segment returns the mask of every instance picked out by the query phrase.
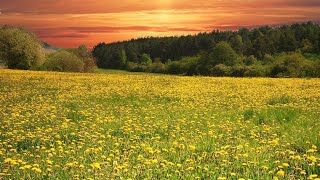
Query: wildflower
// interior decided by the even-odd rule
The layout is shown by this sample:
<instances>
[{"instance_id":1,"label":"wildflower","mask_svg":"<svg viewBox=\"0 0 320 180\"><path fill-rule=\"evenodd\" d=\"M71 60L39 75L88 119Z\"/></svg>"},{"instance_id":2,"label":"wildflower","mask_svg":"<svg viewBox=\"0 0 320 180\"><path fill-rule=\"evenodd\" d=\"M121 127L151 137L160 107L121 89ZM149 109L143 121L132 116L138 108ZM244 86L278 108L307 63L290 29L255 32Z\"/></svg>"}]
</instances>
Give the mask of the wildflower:
<instances>
[{"instance_id":1,"label":"wildflower","mask_svg":"<svg viewBox=\"0 0 320 180\"><path fill-rule=\"evenodd\" d=\"M54 163L50 160L45 161L50 165L52 165Z\"/></svg>"},{"instance_id":2,"label":"wildflower","mask_svg":"<svg viewBox=\"0 0 320 180\"><path fill-rule=\"evenodd\" d=\"M193 151L197 148L195 146L191 145L189 145L189 149L192 151Z\"/></svg>"},{"instance_id":3,"label":"wildflower","mask_svg":"<svg viewBox=\"0 0 320 180\"><path fill-rule=\"evenodd\" d=\"M291 166L287 163L282 163L282 166L284 167L288 167Z\"/></svg>"},{"instance_id":4,"label":"wildflower","mask_svg":"<svg viewBox=\"0 0 320 180\"><path fill-rule=\"evenodd\" d=\"M314 149L310 149L305 152L307 153L313 153L317 151Z\"/></svg>"},{"instance_id":5,"label":"wildflower","mask_svg":"<svg viewBox=\"0 0 320 180\"><path fill-rule=\"evenodd\" d=\"M34 166L31 170L35 172L40 173L42 172L40 168L35 167Z\"/></svg>"},{"instance_id":6,"label":"wildflower","mask_svg":"<svg viewBox=\"0 0 320 180\"><path fill-rule=\"evenodd\" d=\"M283 170L280 170L275 174L280 177L284 177L285 173Z\"/></svg>"},{"instance_id":7,"label":"wildflower","mask_svg":"<svg viewBox=\"0 0 320 180\"><path fill-rule=\"evenodd\" d=\"M99 163L94 163L90 165L93 169L100 169L101 168L101 164Z\"/></svg>"},{"instance_id":8,"label":"wildflower","mask_svg":"<svg viewBox=\"0 0 320 180\"><path fill-rule=\"evenodd\" d=\"M189 167L185 170L192 171L194 170L194 167Z\"/></svg>"},{"instance_id":9,"label":"wildflower","mask_svg":"<svg viewBox=\"0 0 320 180\"><path fill-rule=\"evenodd\" d=\"M218 179L216 180L226 180L228 178L224 177L218 177Z\"/></svg>"},{"instance_id":10,"label":"wildflower","mask_svg":"<svg viewBox=\"0 0 320 180\"><path fill-rule=\"evenodd\" d=\"M318 175L317 174L313 174L308 177L311 179L313 179L318 177Z\"/></svg>"},{"instance_id":11,"label":"wildflower","mask_svg":"<svg viewBox=\"0 0 320 180\"><path fill-rule=\"evenodd\" d=\"M311 156L307 158L309 160L313 162L317 162L317 158L315 156Z\"/></svg>"}]
</instances>

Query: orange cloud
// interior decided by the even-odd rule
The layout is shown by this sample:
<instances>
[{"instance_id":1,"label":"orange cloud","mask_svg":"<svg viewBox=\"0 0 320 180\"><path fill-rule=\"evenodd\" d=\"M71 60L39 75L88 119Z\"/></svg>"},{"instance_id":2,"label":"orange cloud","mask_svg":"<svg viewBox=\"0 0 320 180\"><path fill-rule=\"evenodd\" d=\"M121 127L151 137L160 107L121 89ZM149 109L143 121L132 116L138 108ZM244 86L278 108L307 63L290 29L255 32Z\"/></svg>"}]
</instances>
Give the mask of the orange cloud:
<instances>
[{"instance_id":1,"label":"orange cloud","mask_svg":"<svg viewBox=\"0 0 320 180\"><path fill-rule=\"evenodd\" d=\"M304 1L292 0L270 0L266 1L258 0L215 0L211 1L203 0L194 1L190 0L160 0L156 1L134 0L122 0L121 2L113 0L44 0L40 1L30 0L9 0L11 1L0 2L0 25L6 24L26 27L33 31L43 40L54 45L64 47L74 47L80 44L86 44L91 47L100 42L108 42L117 41L140 37L151 36L166 36L188 34L193 34L204 31L210 31L214 29L228 30L233 30L243 27L253 27L259 25L275 25L295 22L310 21L320 21L320 1L316 0L308 0Z\"/></svg>"}]
</instances>

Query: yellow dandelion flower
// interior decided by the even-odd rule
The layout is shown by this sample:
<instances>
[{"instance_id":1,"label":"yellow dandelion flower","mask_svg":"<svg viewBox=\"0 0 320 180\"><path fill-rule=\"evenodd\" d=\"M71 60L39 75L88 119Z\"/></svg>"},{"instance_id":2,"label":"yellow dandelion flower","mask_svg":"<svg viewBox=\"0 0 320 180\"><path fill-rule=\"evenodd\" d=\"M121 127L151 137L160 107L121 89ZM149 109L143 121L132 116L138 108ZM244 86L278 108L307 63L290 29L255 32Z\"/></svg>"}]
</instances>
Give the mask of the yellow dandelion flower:
<instances>
[{"instance_id":1,"label":"yellow dandelion flower","mask_svg":"<svg viewBox=\"0 0 320 180\"><path fill-rule=\"evenodd\" d=\"M189 145L189 149L192 151L196 150L196 147L193 145Z\"/></svg>"},{"instance_id":2,"label":"yellow dandelion flower","mask_svg":"<svg viewBox=\"0 0 320 180\"><path fill-rule=\"evenodd\" d=\"M275 174L280 177L284 177L285 173L283 170L280 170Z\"/></svg>"}]
</instances>

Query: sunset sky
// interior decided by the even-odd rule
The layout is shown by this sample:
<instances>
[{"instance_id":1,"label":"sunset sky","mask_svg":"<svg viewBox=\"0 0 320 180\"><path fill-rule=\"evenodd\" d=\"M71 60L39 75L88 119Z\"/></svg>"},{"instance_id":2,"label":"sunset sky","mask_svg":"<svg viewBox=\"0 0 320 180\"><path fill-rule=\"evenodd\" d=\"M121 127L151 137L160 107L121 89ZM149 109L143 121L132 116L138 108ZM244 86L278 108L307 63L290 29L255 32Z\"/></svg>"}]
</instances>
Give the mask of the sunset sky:
<instances>
[{"instance_id":1,"label":"sunset sky","mask_svg":"<svg viewBox=\"0 0 320 180\"><path fill-rule=\"evenodd\" d=\"M246 0L0 0L0 25L10 25L26 27L36 33L41 40L58 47L75 47L81 44L85 44L91 47L100 42L108 42L125 40L133 38L149 36L166 36L188 34L194 34L198 32L211 31L214 29L227 30L235 30L241 27L252 27L260 25L275 25L295 22L312 21L320 22L320 1L318 0Z\"/></svg>"}]
</instances>

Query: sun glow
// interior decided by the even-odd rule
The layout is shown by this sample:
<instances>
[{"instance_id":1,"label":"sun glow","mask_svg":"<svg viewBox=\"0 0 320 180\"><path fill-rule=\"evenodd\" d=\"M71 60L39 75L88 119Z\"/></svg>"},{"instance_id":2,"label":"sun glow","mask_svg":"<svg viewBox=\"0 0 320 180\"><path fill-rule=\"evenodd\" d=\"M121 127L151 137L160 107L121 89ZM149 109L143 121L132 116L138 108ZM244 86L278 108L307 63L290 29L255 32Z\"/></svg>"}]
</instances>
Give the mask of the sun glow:
<instances>
[{"instance_id":1,"label":"sun glow","mask_svg":"<svg viewBox=\"0 0 320 180\"><path fill-rule=\"evenodd\" d=\"M166 23L171 22L176 20L176 17L171 13L167 11L161 11L153 15L155 17L153 18L156 23Z\"/></svg>"},{"instance_id":2,"label":"sun glow","mask_svg":"<svg viewBox=\"0 0 320 180\"><path fill-rule=\"evenodd\" d=\"M58 47L75 47L83 43L91 47L100 42L109 42L125 40L142 36L170 36L186 34L193 34L199 32L211 31L215 29L224 30L234 30L244 27L253 27L261 25L276 25L296 22L313 21L319 21L320 13L320 4L308 2L316 0L308 0L298 3L298 0L268 0L268 2L264 2L260 0L231 0L227 1L217 0L199 0L195 1L189 0L159 0L155 1L137 0L123 0L121 4L114 0L110 0L107 2L99 0L78 0L77 3L69 3L77 0L70 1L59 0L41 3L34 0L27 1L20 0L0 2L0 25L22 26L36 33L40 39Z\"/></svg>"}]
</instances>

